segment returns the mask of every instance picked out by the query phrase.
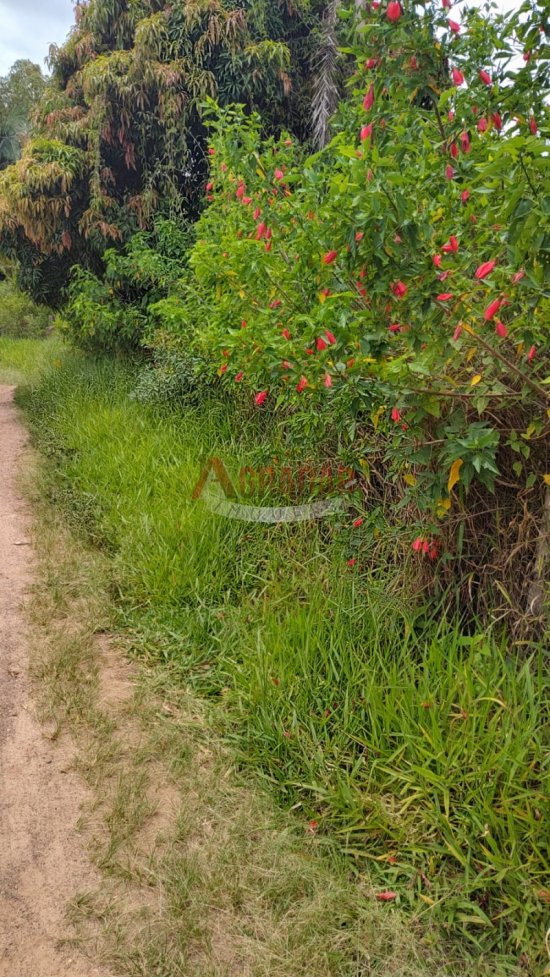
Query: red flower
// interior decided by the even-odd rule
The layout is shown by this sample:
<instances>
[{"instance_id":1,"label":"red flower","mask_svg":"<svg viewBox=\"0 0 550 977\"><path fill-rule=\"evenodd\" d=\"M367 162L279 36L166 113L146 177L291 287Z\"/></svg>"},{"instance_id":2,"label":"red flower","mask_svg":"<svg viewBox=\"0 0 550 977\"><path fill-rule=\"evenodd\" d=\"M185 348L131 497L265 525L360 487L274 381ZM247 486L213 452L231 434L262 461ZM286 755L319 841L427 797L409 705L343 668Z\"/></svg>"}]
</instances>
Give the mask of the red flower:
<instances>
[{"instance_id":1,"label":"red flower","mask_svg":"<svg viewBox=\"0 0 550 977\"><path fill-rule=\"evenodd\" d=\"M402 9L400 3L396 0L391 0L387 8L386 14L388 18L391 22L397 22L400 18L402 14Z\"/></svg>"},{"instance_id":2,"label":"red flower","mask_svg":"<svg viewBox=\"0 0 550 977\"><path fill-rule=\"evenodd\" d=\"M531 59L531 52L529 51L524 51L523 56L523 58L524 62L528 63Z\"/></svg>"},{"instance_id":3,"label":"red flower","mask_svg":"<svg viewBox=\"0 0 550 977\"><path fill-rule=\"evenodd\" d=\"M238 187L236 193L236 197L240 199L244 196L245 192L245 186L242 182Z\"/></svg>"},{"instance_id":4,"label":"red flower","mask_svg":"<svg viewBox=\"0 0 550 977\"><path fill-rule=\"evenodd\" d=\"M324 255L322 260L325 265L329 265L335 261L338 255L338 252L334 250L328 252Z\"/></svg>"},{"instance_id":5,"label":"red flower","mask_svg":"<svg viewBox=\"0 0 550 977\"><path fill-rule=\"evenodd\" d=\"M463 131L460 135L461 148L464 153L468 153L471 147L470 144L470 140L467 132Z\"/></svg>"},{"instance_id":6,"label":"red flower","mask_svg":"<svg viewBox=\"0 0 550 977\"><path fill-rule=\"evenodd\" d=\"M408 290L406 285L403 282L399 281L391 285L391 290L395 296L400 298L405 296Z\"/></svg>"},{"instance_id":7,"label":"red flower","mask_svg":"<svg viewBox=\"0 0 550 977\"><path fill-rule=\"evenodd\" d=\"M439 554L439 550L436 544L432 543L428 551L428 555L431 560L436 560Z\"/></svg>"},{"instance_id":8,"label":"red flower","mask_svg":"<svg viewBox=\"0 0 550 977\"><path fill-rule=\"evenodd\" d=\"M336 337L335 336L331 331L327 330L326 329L325 334L325 335L328 341L331 345L335 345L337 341Z\"/></svg>"},{"instance_id":9,"label":"red flower","mask_svg":"<svg viewBox=\"0 0 550 977\"><path fill-rule=\"evenodd\" d=\"M455 118L455 114L454 110L450 109L447 115L447 118L449 122L453 122Z\"/></svg>"},{"instance_id":10,"label":"red flower","mask_svg":"<svg viewBox=\"0 0 550 977\"><path fill-rule=\"evenodd\" d=\"M525 273L524 269L521 269L521 270L514 274L512 278L512 280L513 284L517 284L518 282L522 280L525 275Z\"/></svg>"},{"instance_id":11,"label":"red flower","mask_svg":"<svg viewBox=\"0 0 550 977\"><path fill-rule=\"evenodd\" d=\"M357 518L353 523L353 528L358 528L363 525L364 519L362 518Z\"/></svg>"},{"instance_id":12,"label":"red flower","mask_svg":"<svg viewBox=\"0 0 550 977\"><path fill-rule=\"evenodd\" d=\"M462 333L462 326L458 325L455 330L454 334L453 335L453 341L457 341Z\"/></svg>"},{"instance_id":13,"label":"red flower","mask_svg":"<svg viewBox=\"0 0 550 977\"><path fill-rule=\"evenodd\" d=\"M454 297L452 293L440 293L436 298L437 301L445 302L450 300Z\"/></svg>"},{"instance_id":14,"label":"red flower","mask_svg":"<svg viewBox=\"0 0 550 977\"><path fill-rule=\"evenodd\" d=\"M530 132L534 135L536 135L538 131L538 128L536 119L534 115L533 114L530 118L529 125Z\"/></svg>"},{"instance_id":15,"label":"red flower","mask_svg":"<svg viewBox=\"0 0 550 977\"><path fill-rule=\"evenodd\" d=\"M347 565L351 567L355 566L356 562L356 559L352 558L347 561Z\"/></svg>"},{"instance_id":16,"label":"red flower","mask_svg":"<svg viewBox=\"0 0 550 977\"><path fill-rule=\"evenodd\" d=\"M276 181L280 181L284 179L284 174L282 170L278 169L276 169L274 174L274 178Z\"/></svg>"},{"instance_id":17,"label":"red flower","mask_svg":"<svg viewBox=\"0 0 550 977\"><path fill-rule=\"evenodd\" d=\"M213 147L209 147L208 150L208 155L210 156L214 156L216 152L216 151Z\"/></svg>"},{"instance_id":18,"label":"red flower","mask_svg":"<svg viewBox=\"0 0 550 977\"><path fill-rule=\"evenodd\" d=\"M316 341L316 347L318 351L322 351L327 349L328 345L323 338L319 337Z\"/></svg>"},{"instance_id":19,"label":"red flower","mask_svg":"<svg viewBox=\"0 0 550 977\"><path fill-rule=\"evenodd\" d=\"M392 333L399 333L401 330L401 325L397 323L396 323L389 325L389 331Z\"/></svg>"},{"instance_id":20,"label":"red flower","mask_svg":"<svg viewBox=\"0 0 550 977\"><path fill-rule=\"evenodd\" d=\"M536 348L533 344L530 349L527 355L527 358L528 362L532 362L535 357L536 353Z\"/></svg>"},{"instance_id":21,"label":"red flower","mask_svg":"<svg viewBox=\"0 0 550 977\"><path fill-rule=\"evenodd\" d=\"M402 417L400 412L398 408L394 407L391 412L391 418L393 422L397 423L401 421Z\"/></svg>"},{"instance_id":22,"label":"red flower","mask_svg":"<svg viewBox=\"0 0 550 977\"><path fill-rule=\"evenodd\" d=\"M364 66L366 70L370 70L375 67L378 63L378 59L374 58L370 58L365 62L365 66Z\"/></svg>"},{"instance_id":23,"label":"red flower","mask_svg":"<svg viewBox=\"0 0 550 977\"><path fill-rule=\"evenodd\" d=\"M450 149L450 154L452 158L456 159L458 156L458 148L456 144L457 143L453 141L451 144Z\"/></svg>"},{"instance_id":24,"label":"red flower","mask_svg":"<svg viewBox=\"0 0 550 977\"><path fill-rule=\"evenodd\" d=\"M261 240L265 235L267 229L265 224L266 223L262 222L257 226L256 236L256 240Z\"/></svg>"},{"instance_id":25,"label":"red flower","mask_svg":"<svg viewBox=\"0 0 550 977\"><path fill-rule=\"evenodd\" d=\"M255 401L256 405L260 406L264 403L268 396L268 391L263 391L259 392L255 397Z\"/></svg>"},{"instance_id":26,"label":"red flower","mask_svg":"<svg viewBox=\"0 0 550 977\"><path fill-rule=\"evenodd\" d=\"M361 242L364 237L364 232L356 232L355 235L355 241L359 243L360 242Z\"/></svg>"},{"instance_id":27,"label":"red flower","mask_svg":"<svg viewBox=\"0 0 550 977\"><path fill-rule=\"evenodd\" d=\"M493 113L492 118L492 120L494 124L497 131L501 131L502 127L502 120L501 115L497 112L498 113Z\"/></svg>"},{"instance_id":28,"label":"red flower","mask_svg":"<svg viewBox=\"0 0 550 977\"><path fill-rule=\"evenodd\" d=\"M481 68L479 72L479 77L482 82L486 85L490 86L492 83L491 77L487 71Z\"/></svg>"},{"instance_id":29,"label":"red flower","mask_svg":"<svg viewBox=\"0 0 550 977\"><path fill-rule=\"evenodd\" d=\"M461 199L462 203L466 203L470 197L470 193L467 189L461 192Z\"/></svg>"},{"instance_id":30,"label":"red flower","mask_svg":"<svg viewBox=\"0 0 550 977\"><path fill-rule=\"evenodd\" d=\"M477 269L475 273L475 278L479 280L483 279L489 275L493 270L496 264L496 260L492 260L481 264Z\"/></svg>"},{"instance_id":31,"label":"red flower","mask_svg":"<svg viewBox=\"0 0 550 977\"><path fill-rule=\"evenodd\" d=\"M495 299L489 304L485 310L484 315L485 321L489 321L494 317L501 307L502 303L500 299Z\"/></svg>"},{"instance_id":32,"label":"red flower","mask_svg":"<svg viewBox=\"0 0 550 977\"><path fill-rule=\"evenodd\" d=\"M452 32L457 34L460 33L460 24L453 20L449 19L448 22L449 27Z\"/></svg>"},{"instance_id":33,"label":"red flower","mask_svg":"<svg viewBox=\"0 0 550 977\"><path fill-rule=\"evenodd\" d=\"M244 329L247 327L247 323L246 320L243 319L241 322L241 328Z\"/></svg>"},{"instance_id":34,"label":"red flower","mask_svg":"<svg viewBox=\"0 0 550 977\"><path fill-rule=\"evenodd\" d=\"M442 246L442 251L448 253L454 252L458 252L459 248L459 242L455 235L451 235L448 243Z\"/></svg>"},{"instance_id":35,"label":"red flower","mask_svg":"<svg viewBox=\"0 0 550 977\"><path fill-rule=\"evenodd\" d=\"M372 137L373 127L371 123L361 128L360 137L361 142L365 142Z\"/></svg>"},{"instance_id":36,"label":"red flower","mask_svg":"<svg viewBox=\"0 0 550 977\"><path fill-rule=\"evenodd\" d=\"M270 252L272 248L272 242L273 241L269 240L267 242L266 240L265 249L264 247L265 252Z\"/></svg>"},{"instance_id":37,"label":"red flower","mask_svg":"<svg viewBox=\"0 0 550 977\"><path fill-rule=\"evenodd\" d=\"M440 254L435 254L432 258L433 263L435 267L440 268L442 263L442 258Z\"/></svg>"},{"instance_id":38,"label":"red flower","mask_svg":"<svg viewBox=\"0 0 550 977\"><path fill-rule=\"evenodd\" d=\"M296 386L296 388L297 392L301 393L308 385L308 381L306 377L302 376L299 382Z\"/></svg>"},{"instance_id":39,"label":"red flower","mask_svg":"<svg viewBox=\"0 0 550 977\"><path fill-rule=\"evenodd\" d=\"M415 552L419 552L422 550L423 544L423 539L419 537L412 544L412 548Z\"/></svg>"},{"instance_id":40,"label":"red flower","mask_svg":"<svg viewBox=\"0 0 550 977\"><path fill-rule=\"evenodd\" d=\"M286 328L282 330L282 335L286 340L290 340L291 338L291 334L288 328Z\"/></svg>"},{"instance_id":41,"label":"red flower","mask_svg":"<svg viewBox=\"0 0 550 977\"><path fill-rule=\"evenodd\" d=\"M396 899L398 894L393 891L388 890L376 894L376 900L386 902L391 901Z\"/></svg>"},{"instance_id":42,"label":"red flower","mask_svg":"<svg viewBox=\"0 0 550 977\"><path fill-rule=\"evenodd\" d=\"M372 107L374 103L374 86L372 83L364 98L363 103L363 107L365 111L369 111Z\"/></svg>"},{"instance_id":43,"label":"red flower","mask_svg":"<svg viewBox=\"0 0 550 977\"><path fill-rule=\"evenodd\" d=\"M326 373L324 379L324 386L327 388L331 388L333 384L331 376L329 373Z\"/></svg>"},{"instance_id":44,"label":"red flower","mask_svg":"<svg viewBox=\"0 0 550 977\"><path fill-rule=\"evenodd\" d=\"M228 365L225 363L220 367L219 372L221 374L225 374L228 368Z\"/></svg>"},{"instance_id":45,"label":"red flower","mask_svg":"<svg viewBox=\"0 0 550 977\"><path fill-rule=\"evenodd\" d=\"M486 118L482 117L479 121L477 125L477 127L478 131L482 133L486 131L488 127L488 123Z\"/></svg>"},{"instance_id":46,"label":"red flower","mask_svg":"<svg viewBox=\"0 0 550 977\"><path fill-rule=\"evenodd\" d=\"M458 87L464 83L464 77L462 73L458 68L454 67L451 73L453 84Z\"/></svg>"},{"instance_id":47,"label":"red flower","mask_svg":"<svg viewBox=\"0 0 550 977\"><path fill-rule=\"evenodd\" d=\"M452 180L454 177L454 170L452 166L448 165L447 165L445 169L445 176L447 180Z\"/></svg>"},{"instance_id":48,"label":"red flower","mask_svg":"<svg viewBox=\"0 0 550 977\"><path fill-rule=\"evenodd\" d=\"M499 320L497 320L495 326L495 332L498 336L502 338L506 338L507 334L507 330L505 325Z\"/></svg>"},{"instance_id":49,"label":"red flower","mask_svg":"<svg viewBox=\"0 0 550 977\"><path fill-rule=\"evenodd\" d=\"M258 220L261 214L261 208L257 207L254 212L253 215L254 220Z\"/></svg>"},{"instance_id":50,"label":"red flower","mask_svg":"<svg viewBox=\"0 0 550 977\"><path fill-rule=\"evenodd\" d=\"M206 189L208 192L212 192L214 188L214 184L211 182L209 182L206 187Z\"/></svg>"},{"instance_id":51,"label":"red flower","mask_svg":"<svg viewBox=\"0 0 550 977\"><path fill-rule=\"evenodd\" d=\"M243 205L250 205L252 201L252 198L247 196L246 196L242 198L242 201Z\"/></svg>"},{"instance_id":52,"label":"red flower","mask_svg":"<svg viewBox=\"0 0 550 977\"><path fill-rule=\"evenodd\" d=\"M277 299L272 301L269 306L270 309L275 309L279 308L282 304L282 300L281 299Z\"/></svg>"},{"instance_id":53,"label":"red flower","mask_svg":"<svg viewBox=\"0 0 550 977\"><path fill-rule=\"evenodd\" d=\"M308 825L308 828L309 832L314 833L317 831L318 827L318 822L315 820L311 820Z\"/></svg>"},{"instance_id":54,"label":"red flower","mask_svg":"<svg viewBox=\"0 0 550 977\"><path fill-rule=\"evenodd\" d=\"M244 377L244 372L242 371L238 372L235 377L235 382L237 382L237 383L242 381Z\"/></svg>"}]
</instances>

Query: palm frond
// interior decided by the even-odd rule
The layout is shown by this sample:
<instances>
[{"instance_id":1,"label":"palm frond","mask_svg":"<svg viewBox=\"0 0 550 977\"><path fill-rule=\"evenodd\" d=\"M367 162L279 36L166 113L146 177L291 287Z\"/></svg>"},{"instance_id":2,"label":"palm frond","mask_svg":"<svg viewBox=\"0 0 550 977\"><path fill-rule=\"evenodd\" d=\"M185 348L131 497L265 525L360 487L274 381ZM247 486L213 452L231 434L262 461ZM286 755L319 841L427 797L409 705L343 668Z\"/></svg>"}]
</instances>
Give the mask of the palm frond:
<instances>
[{"instance_id":1,"label":"palm frond","mask_svg":"<svg viewBox=\"0 0 550 977\"><path fill-rule=\"evenodd\" d=\"M337 18L338 0L329 0L323 20L320 43L316 58L313 88L312 111L312 133L314 145L320 149L326 145L330 137L330 121L338 105L340 96L337 83L338 61L337 36Z\"/></svg>"}]
</instances>

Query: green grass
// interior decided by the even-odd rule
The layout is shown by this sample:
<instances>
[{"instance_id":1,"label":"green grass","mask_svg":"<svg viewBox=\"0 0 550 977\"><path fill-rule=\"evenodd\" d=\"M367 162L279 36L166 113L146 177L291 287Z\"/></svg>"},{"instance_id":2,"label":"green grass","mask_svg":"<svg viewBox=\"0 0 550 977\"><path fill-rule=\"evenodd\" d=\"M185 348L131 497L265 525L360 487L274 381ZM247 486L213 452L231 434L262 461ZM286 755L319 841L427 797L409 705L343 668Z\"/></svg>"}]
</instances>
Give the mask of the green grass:
<instances>
[{"instance_id":1,"label":"green grass","mask_svg":"<svg viewBox=\"0 0 550 977\"><path fill-rule=\"evenodd\" d=\"M60 358L63 348L61 341L55 337L46 340L42 339L11 338L4 336L0 332L0 383L16 385L31 380L52 366L57 361L61 362Z\"/></svg>"},{"instance_id":2,"label":"green grass","mask_svg":"<svg viewBox=\"0 0 550 977\"><path fill-rule=\"evenodd\" d=\"M393 560L368 573L346 567L345 534L332 534L324 524L264 527L215 517L190 496L206 453L243 463L284 450L283 433L241 415L236 405L211 399L183 414L143 408L130 398L135 381L131 367L111 362L93 362L73 353L20 396L37 442L52 461L51 500L110 557L112 591L120 617L140 655L165 663L172 683L186 686L211 700L213 715L243 762L259 774L307 831L309 822L329 852L338 847L361 886L393 890L420 930L436 922L443 940L455 941L472 974L516 974L520 956L524 973L539 974L544 958L545 881L547 877L547 755L543 738L548 690L541 647L518 648L496 632L462 633L458 624L403 597L403 572Z\"/></svg>"}]
</instances>

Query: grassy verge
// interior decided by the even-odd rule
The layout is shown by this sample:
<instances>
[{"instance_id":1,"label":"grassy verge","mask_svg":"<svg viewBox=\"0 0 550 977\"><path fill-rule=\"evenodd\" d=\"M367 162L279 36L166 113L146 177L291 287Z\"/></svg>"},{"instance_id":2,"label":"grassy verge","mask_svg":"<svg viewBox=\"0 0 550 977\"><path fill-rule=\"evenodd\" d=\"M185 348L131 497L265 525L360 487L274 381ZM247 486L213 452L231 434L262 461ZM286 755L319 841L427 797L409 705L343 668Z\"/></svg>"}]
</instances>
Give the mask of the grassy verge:
<instances>
[{"instance_id":1,"label":"grassy verge","mask_svg":"<svg viewBox=\"0 0 550 977\"><path fill-rule=\"evenodd\" d=\"M36 379L42 372L48 370L57 361L61 362L60 358L63 351L63 345L58 338L52 338L47 340L15 338L4 336L0 333L0 383L9 384L18 384Z\"/></svg>"},{"instance_id":2,"label":"grassy verge","mask_svg":"<svg viewBox=\"0 0 550 977\"><path fill-rule=\"evenodd\" d=\"M255 456L260 436L276 454L283 446L280 433L258 429L258 420L244 426L235 406L210 400L182 415L143 408L129 397L135 381L129 368L70 355L21 397L38 445L51 458L49 498L104 553L118 617L140 655L163 666L161 682L175 693L202 694L214 719L245 763L268 783L301 826L332 859L337 848L371 905L383 889L397 894L388 914L406 912L424 942L438 934L475 974L539 974L543 965L546 889L544 708L548 700L542 648L515 648L494 633L462 634L458 625L405 602L388 567L367 575L347 566L341 544L328 545L324 528L250 525L215 517L191 498L204 452L248 464ZM378 973L363 964L348 973Z\"/></svg>"}]
</instances>

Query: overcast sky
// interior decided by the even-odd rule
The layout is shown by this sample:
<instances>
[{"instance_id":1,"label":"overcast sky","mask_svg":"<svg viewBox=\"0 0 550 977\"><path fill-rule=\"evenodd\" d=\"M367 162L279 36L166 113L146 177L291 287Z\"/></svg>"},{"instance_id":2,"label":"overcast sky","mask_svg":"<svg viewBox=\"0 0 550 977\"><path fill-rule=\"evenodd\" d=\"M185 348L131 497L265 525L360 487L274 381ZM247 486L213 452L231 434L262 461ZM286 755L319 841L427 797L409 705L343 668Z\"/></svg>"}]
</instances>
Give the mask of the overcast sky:
<instances>
[{"instance_id":1,"label":"overcast sky","mask_svg":"<svg viewBox=\"0 0 550 977\"><path fill-rule=\"evenodd\" d=\"M0 76L6 74L14 62L21 58L29 58L44 68L44 59L47 57L50 43L62 44L74 22L73 0L0 0ZM518 5L519 0L497 0L498 7L505 10L511 10Z\"/></svg>"},{"instance_id":2,"label":"overcast sky","mask_svg":"<svg viewBox=\"0 0 550 977\"><path fill-rule=\"evenodd\" d=\"M44 61L48 54L50 43L63 43L74 21L73 0L0 0L0 76L6 74L14 62L21 58L27 58L45 68Z\"/></svg>"}]
</instances>

